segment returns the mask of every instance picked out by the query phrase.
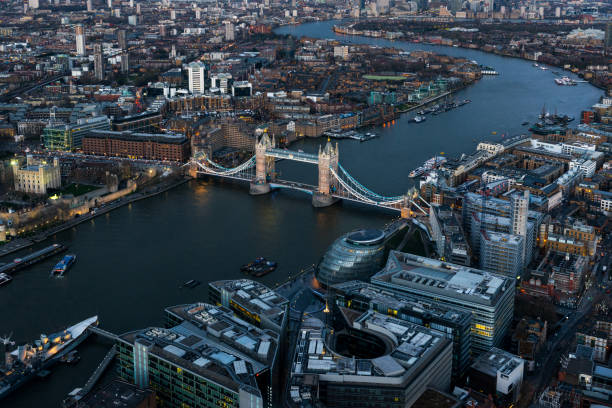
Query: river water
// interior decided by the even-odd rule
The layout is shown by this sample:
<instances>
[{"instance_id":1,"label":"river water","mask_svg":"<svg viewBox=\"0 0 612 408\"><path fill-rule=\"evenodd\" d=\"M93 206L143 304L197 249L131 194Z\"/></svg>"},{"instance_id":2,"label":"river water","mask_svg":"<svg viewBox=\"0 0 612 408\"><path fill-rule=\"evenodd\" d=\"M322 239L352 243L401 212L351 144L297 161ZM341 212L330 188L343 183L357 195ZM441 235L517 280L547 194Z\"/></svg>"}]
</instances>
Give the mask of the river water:
<instances>
[{"instance_id":1,"label":"river water","mask_svg":"<svg viewBox=\"0 0 612 408\"><path fill-rule=\"evenodd\" d=\"M52 241L64 243L79 258L63 280L49 279L49 272L59 256L20 272L11 284L0 289L0 335L13 332L13 339L20 343L97 314L103 328L118 333L163 323L163 310L165 306L207 299L207 281L241 277L239 266L260 255L279 261L280 268L261 280L271 286L317 262L331 242L340 234L359 227L382 227L394 215L344 202L326 209L313 209L307 195L283 191L251 198L246 185L212 180L196 180L153 198L129 205L56 235ZM454 155L474 148L477 141L526 131L520 122L535 120L544 104L550 109L578 117L580 111L596 102L602 92L588 84L566 87L554 85L552 72L535 69L530 62L487 54L472 50L396 42L379 39L337 36L331 31L332 21L279 28L277 32L397 47L406 50L425 49L456 56L464 56L495 68L502 74L482 80L457 94L458 99L471 99L472 103L417 124L407 122L408 116L404 116L391 127L375 129L382 137L364 143L340 141L340 163L359 181L377 192L392 195L400 194L410 187L407 172L438 152ZM48 380L32 382L0 404L9 407L56 406L70 390L83 384L108 349L108 345L89 340L80 350L83 360L75 367L58 367ZM282 178L311 183L316 183L316 169L304 164L282 162L277 165ZM303 140L291 148L315 152L322 140ZM200 279L204 284L194 289L179 289L180 283L190 279ZM19 254L1 260L6 263Z\"/></svg>"}]
</instances>

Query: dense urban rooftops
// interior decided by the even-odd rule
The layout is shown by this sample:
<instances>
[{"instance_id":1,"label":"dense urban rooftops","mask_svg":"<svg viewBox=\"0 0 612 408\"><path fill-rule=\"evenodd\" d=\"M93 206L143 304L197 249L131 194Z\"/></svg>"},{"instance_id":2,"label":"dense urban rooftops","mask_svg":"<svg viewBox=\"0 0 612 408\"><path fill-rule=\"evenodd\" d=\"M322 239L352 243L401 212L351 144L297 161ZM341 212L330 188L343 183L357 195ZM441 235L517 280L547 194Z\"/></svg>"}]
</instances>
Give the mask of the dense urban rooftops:
<instances>
[{"instance_id":1,"label":"dense urban rooftops","mask_svg":"<svg viewBox=\"0 0 612 408\"><path fill-rule=\"evenodd\" d=\"M396 251L391 251L385 268L371 278L373 282L380 281L392 283L398 286L431 293L437 293L445 296L463 298L472 302L490 305L494 305L504 292L512 287L513 283L512 279L497 275L477 269Z\"/></svg>"}]
</instances>

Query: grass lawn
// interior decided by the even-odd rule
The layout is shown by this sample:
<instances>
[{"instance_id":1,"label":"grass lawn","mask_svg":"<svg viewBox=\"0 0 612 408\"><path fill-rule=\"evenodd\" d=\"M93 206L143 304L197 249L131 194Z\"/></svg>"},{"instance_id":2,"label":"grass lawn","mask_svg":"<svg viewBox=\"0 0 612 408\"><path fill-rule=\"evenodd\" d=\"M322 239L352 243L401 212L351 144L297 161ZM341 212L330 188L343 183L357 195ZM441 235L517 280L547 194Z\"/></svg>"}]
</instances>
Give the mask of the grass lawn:
<instances>
[{"instance_id":1,"label":"grass lawn","mask_svg":"<svg viewBox=\"0 0 612 408\"><path fill-rule=\"evenodd\" d=\"M381 81L385 80L398 81L406 80L407 78L403 76L391 76L371 75L364 75L363 77L364 79L373 80L377 80Z\"/></svg>"},{"instance_id":2,"label":"grass lawn","mask_svg":"<svg viewBox=\"0 0 612 408\"><path fill-rule=\"evenodd\" d=\"M100 188L100 186L94 186L82 184L78 184L72 183L58 192L63 195L67 194L71 194L75 196L79 196Z\"/></svg>"}]
</instances>

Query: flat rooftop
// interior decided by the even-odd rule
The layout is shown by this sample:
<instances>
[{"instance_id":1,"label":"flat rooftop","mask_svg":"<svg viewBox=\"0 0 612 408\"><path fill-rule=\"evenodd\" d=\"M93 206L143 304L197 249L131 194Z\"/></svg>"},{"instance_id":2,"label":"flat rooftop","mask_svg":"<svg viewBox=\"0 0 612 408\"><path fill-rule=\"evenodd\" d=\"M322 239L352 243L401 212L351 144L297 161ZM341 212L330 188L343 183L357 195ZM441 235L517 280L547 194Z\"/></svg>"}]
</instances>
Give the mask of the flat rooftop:
<instances>
[{"instance_id":1,"label":"flat rooftop","mask_svg":"<svg viewBox=\"0 0 612 408\"><path fill-rule=\"evenodd\" d=\"M279 294L261 283L247 279L239 279L237 280L226 280L211 282L209 285L214 289L218 291L225 290L233 300L248 310L266 318L280 325L285 317L285 309L289 301Z\"/></svg>"},{"instance_id":2,"label":"flat rooftop","mask_svg":"<svg viewBox=\"0 0 612 408\"><path fill-rule=\"evenodd\" d=\"M132 384L119 380L114 380L106 384L90 393L78 402L78 406L84 408L134 408L139 407L142 403L153 395L153 391L146 389L142 389Z\"/></svg>"},{"instance_id":3,"label":"flat rooftop","mask_svg":"<svg viewBox=\"0 0 612 408\"><path fill-rule=\"evenodd\" d=\"M379 357L369 359L341 356L328 347L326 339L328 333L322 326L308 325L303 326L298 335L295 357L292 367L292 376L319 375L319 381L364 384L376 384L382 386L405 386L414 380L438 355L451 346L451 342L441 332L371 311L362 314L350 311L348 321L354 329L364 331L377 336L392 347L388 353Z\"/></svg>"},{"instance_id":4,"label":"flat rooftop","mask_svg":"<svg viewBox=\"0 0 612 408\"><path fill-rule=\"evenodd\" d=\"M523 363L523 360L517 356L500 349L492 348L491 350L482 354L478 357L476 359L472 365L472 368L491 376L496 377L498 372L502 374L509 375Z\"/></svg>"},{"instance_id":5,"label":"flat rooftop","mask_svg":"<svg viewBox=\"0 0 612 408\"><path fill-rule=\"evenodd\" d=\"M470 267L396 251L391 251L386 266L379 272L372 277L372 283L381 282L387 284L391 283L397 286L398 290L411 290L417 292L425 292L431 295L439 295L462 299L470 302L494 306L505 291L512 289L513 282L510 278Z\"/></svg>"},{"instance_id":6,"label":"flat rooftop","mask_svg":"<svg viewBox=\"0 0 612 408\"><path fill-rule=\"evenodd\" d=\"M253 391L257 389L255 378L257 374L269 369L272 364L278 349L278 335L274 332L262 330L235 317L232 311L226 308L202 303L169 307L165 311L178 319L181 323L169 329L154 327L127 333L119 337L121 340L130 344L137 342L152 346L150 352L198 375L212 379L233 390L237 390L241 387L251 387Z\"/></svg>"},{"instance_id":7,"label":"flat rooftop","mask_svg":"<svg viewBox=\"0 0 612 408\"><path fill-rule=\"evenodd\" d=\"M387 305L390 309L409 311L417 315L426 315L430 318L434 318L458 324L469 324L471 318L471 314L446 307L440 304L424 301L409 295L392 291L367 283L360 281L350 281L334 285L332 291L343 294L349 297L359 297L370 301L379 305Z\"/></svg>"},{"instance_id":8,"label":"flat rooftop","mask_svg":"<svg viewBox=\"0 0 612 408\"><path fill-rule=\"evenodd\" d=\"M122 140L126 140L140 142L153 142L171 144L182 144L188 141L184 135L180 134L170 133L156 134L125 131L97 130L90 130L85 137L90 138L106 139L106 138Z\"/></svg>"}]
</instances>

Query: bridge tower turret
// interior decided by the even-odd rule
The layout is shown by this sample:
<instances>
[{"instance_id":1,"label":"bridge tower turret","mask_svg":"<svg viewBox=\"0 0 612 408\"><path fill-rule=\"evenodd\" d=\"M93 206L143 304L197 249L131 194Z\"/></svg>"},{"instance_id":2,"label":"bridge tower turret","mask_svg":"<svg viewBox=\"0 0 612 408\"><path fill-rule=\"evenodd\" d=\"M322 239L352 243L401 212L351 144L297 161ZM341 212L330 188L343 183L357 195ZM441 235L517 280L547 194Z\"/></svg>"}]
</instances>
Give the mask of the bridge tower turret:
<instances>
[{"instance_id":1,"label":"bridge tower turret","mask_svg":"<svg viewBox=\"0 0 612 408\"><path fill-rule=\"evenodd\" d=\"M266 132L261 139L255 143L255 154L256 170L255 179L250 184L250 194L255 195L267 194L270 190L269 180L274 174L275 166L274 157L266 157L267 150L274 148L275 142L274 138L271 139Z\"/></svg>"},{"instance_id":2,"label":"bridge tower turret","mask_svg":"<svg viewBox=\"0 0 612 408\"><path fill-rule=\"evenodd\" d=\"M313 194L312 204L316 207L325 207L331 205L339 200L331 195L338 191L338 183L331 170L338 174L338 148L337 143L335 147L328 141L324 148L319 147L318 160L318 188Z\"/></svg>"}]
</instances>

